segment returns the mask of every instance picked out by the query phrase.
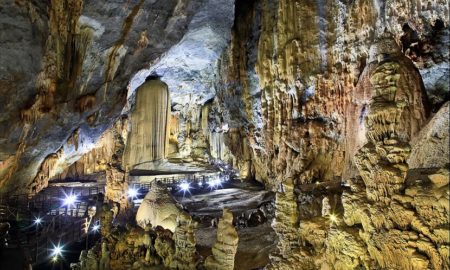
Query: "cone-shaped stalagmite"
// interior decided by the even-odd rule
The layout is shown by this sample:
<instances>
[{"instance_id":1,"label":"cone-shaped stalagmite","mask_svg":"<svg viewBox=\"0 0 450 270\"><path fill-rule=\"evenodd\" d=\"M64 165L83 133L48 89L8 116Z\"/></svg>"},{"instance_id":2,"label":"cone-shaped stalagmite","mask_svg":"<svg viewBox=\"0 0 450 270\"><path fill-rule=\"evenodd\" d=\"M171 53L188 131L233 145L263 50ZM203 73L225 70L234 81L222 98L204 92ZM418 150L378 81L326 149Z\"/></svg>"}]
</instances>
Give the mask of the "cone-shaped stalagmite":
<instances>
[{"instance_id":1,"label":"cone-shaped stalagmite","mask_svg":"<svg viewBox=\"0 0 450 270\"><path fill-rule=\"evenodd\" d=\"M166 84L157 78L149 77L144 84L137 89L136 104L131 116L131 129L124 157L125 164L131 169L136 165L146 162L162 159L166 157L168 150L168 140L169 136L168 125L168 120L170 113L170 97L168 88Z\"/></svg>"}]
</instances>

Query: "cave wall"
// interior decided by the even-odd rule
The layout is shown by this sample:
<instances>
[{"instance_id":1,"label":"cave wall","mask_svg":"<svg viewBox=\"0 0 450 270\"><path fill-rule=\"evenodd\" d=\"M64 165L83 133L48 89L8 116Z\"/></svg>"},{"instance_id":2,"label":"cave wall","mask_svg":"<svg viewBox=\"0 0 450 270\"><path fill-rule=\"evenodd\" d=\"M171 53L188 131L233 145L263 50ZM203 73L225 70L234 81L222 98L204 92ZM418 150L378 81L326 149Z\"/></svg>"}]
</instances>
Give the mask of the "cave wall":
<instances>
[{"instance_id":1,"label":"cave wall","mask_svg":"<svg viewBox=\"0 0 450 270\"><path fill-rule=\"evenodd\" d=\"M256 178L275 188L284 177L299 176L302 183L331 180L337 176L352 176L357 172L352 159L353 154L365 143L363 120L367 113L364 107L369 103L367 96L358 94L356 86L365 66L368 62L370 45L385 31L391 33L403 51L413 62L422 77L434 113L448 98L448 87L436 86L442 84L448 86L441 75L448 72L448 35L448 1L307 1L301 3L297 1L236 1L236 18L231 43L220 59L218 66L218 79L215 85L221 122L239 130L239 140L243 137L249 141L253 171ZM440 69L434 75L430 74L429 69ZM237 144L229 135L229 145Z\"/></svg>"},{"instance_id":2,"label":"cave wall","mask_svg":"<svg viewBox=\"0 0 450 270\"><path fill-rule=\"evenodd\" d=\"M236 2L236 15L231 42L219 61L216 100L217 126L229 126L223 140L235 160L234 167L249 162L251 176L277 191L275 220L272 225L279 238L276 252L272 254L269 269L448 269L449 232L448 227L448 168L449 164L447 120L449 80L443 76L449 72L449 15L448 1L334 1L256 0ZM394 39L377 48L378 42L383 35ZM243 140L247 141L247 158L242 150Z\"/></svg>"},{"instance_id":3,"label":"cave wall","mask_svg":"<svg viewBox=\"0 0 450 270\"><path fill-rule=\"evenodd\" d=\"M18 192L39 191L46 184L35 182L46 174L47 167L57 159L67 167L93 148L104 132L119 118L127 98L127 88L130 78L139 70L145 68L182 38L193 16L204 1L164 1L144 0L101 2L88 0L40 1L25 1L3 0L0 9L0 16L3 28L0 37L1 57L0 89L2 110L0 124L0 186L3 191L14 190ZM69 142L75 137L82 138L84 143L78 142L80 147L71 147Z\"/></svg>"}]
</instances>

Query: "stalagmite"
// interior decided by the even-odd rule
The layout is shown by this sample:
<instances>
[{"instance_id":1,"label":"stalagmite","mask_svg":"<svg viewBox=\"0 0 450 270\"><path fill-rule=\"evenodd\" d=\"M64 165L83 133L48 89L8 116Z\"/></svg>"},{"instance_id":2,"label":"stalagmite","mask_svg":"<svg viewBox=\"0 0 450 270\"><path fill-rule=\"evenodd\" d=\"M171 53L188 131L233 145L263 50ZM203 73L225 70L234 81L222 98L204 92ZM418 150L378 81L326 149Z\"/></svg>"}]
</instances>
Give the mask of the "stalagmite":
<instances>
[{"instance_id":1,"label":"stalagmite","mask_svg":"<svg viewBox=\"0 0 450 270\"><path fill-rule=\"evenodd\" d=\"M425 103L426 97L420 76L413 66L409 59L402 55L394 40L389 34L385 34L371 47L370 64L363 73L359 88L370 96L370 101L368 113L365 124L368 143L362 147L356 155L355 162L366 185L368 197L376 201L382 200L386 201L392 195L399 192L403 187L408 167L406 162L410 154L411 149L409 143L410 139L416 134L424 124L427 114Z\"/></svg>"},{"instance_id":2,"label":"stalagmite","mask_svg":"<svg viewBox=\"0 0 450 270\"><path fill-rule=\"evenodd\" d=\"M170 97L167 85L154 76L150 76L143 85L137 89L136 104L134 110L131 114L131 127L126 148L124 155L124 163L131 169L136 165L147 162L163 159L167 156L169 148L169 127L168 123L170 115Z\"/></svg>"},{"instance_id":3,"label":"stalagmite","mask_svg":"<svg viewBox=\"0 0 450 270\"><path fill-rule=\"evenodd\" d=\"M177 219L177 226L175 229L174 236L173 236L175 244L175 253L174 258L171 264L171 269L184 270L195 270L198 263L198 255L196 249L196 244L195 240L194 231L197 226L197 222L193 221L191 216L185 213L181 213Z\"/></svg>"},{"instance_id":4,"label":"stalagmite","mask_svg":"<svg viewBox=\"0 0 450 270\"><path fill-rule=\"evenodd\" d=\"M288 178L281 185L276 195L275 208L276 208L275 217L272 225L279 238L277 246L277 252L271 255L272 264L267 269L283 269L286 267L290 267L294 251L299 245L298 235L299 233L299 219L297 211L297 204L294 192L294 181L292 178Z\"/></svg>"},{"instance_id":5,"label":"stalagmite","mask_svg":"<svg viewBox=\"0 0 450 270\"><path fill-rule=\"evenodd\" d=\"M239 239L237 232L233 225L233 214L227 209L223 209L223 216L220 220L218 224L217 233L217 238L212 250L212 256L207 257L205 262L205 266L207 270L234 270L234 261Z\"/></svg>"},{"instance_id":6,"label":"stalagmite","mask_svg":"<svg viewBox=\"0 0 450 270\"><path fill-rule=\"evenodd\" d=\"M144 229L150 223L153 227L160 226L173 232L174 232L177 225L177 219L178 215L182 214L182 210L178 208L176 202L173 198L168 192L166 188L157 182L153 182L149 193L145 197L137 212L136 217L137 224Z\"/></svg>"}]
</instances>

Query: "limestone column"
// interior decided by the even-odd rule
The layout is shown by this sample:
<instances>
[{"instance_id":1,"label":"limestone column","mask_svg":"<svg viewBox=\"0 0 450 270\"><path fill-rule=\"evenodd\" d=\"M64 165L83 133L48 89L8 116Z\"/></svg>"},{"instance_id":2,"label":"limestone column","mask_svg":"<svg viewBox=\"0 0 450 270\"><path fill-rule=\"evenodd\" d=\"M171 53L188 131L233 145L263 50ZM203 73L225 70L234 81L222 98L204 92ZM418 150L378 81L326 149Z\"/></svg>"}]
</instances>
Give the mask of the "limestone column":
<instances>
[{"instance_id":1,"label":"limestone column","mask_svg":"<svg viewBox=\"0 0 450 270\"><path fill-rule=\"evenodd\" d=\"M391 36L387 34L379 38L371 48L369 64L365 69L358 87L360 91L364 91L370 98L367 115L365 123L367 143L356 153L354 161L366 186L368 198L375 201L389 201L389 197L400 192L404 187L408 166L406 162L410 154L410 140L418 132L425 122L428 114L426 96L420 74L409 59L404 56Z\"/></svg>"},{"instance_id":2,"label":"limestone column","mask_svg":"<svg viewBox=\"0 0 450 270\"><path fill-rule=\"evenodd\" d=\"M131 128L124 156L124 162L131 170L136 165L147 162L163 159L167 156L169 147L169 127L168 123L170 115L170 96L168 86L157 77L151 75L137 90L135 107L131 114Z\"/></svg>"}]
</instances>

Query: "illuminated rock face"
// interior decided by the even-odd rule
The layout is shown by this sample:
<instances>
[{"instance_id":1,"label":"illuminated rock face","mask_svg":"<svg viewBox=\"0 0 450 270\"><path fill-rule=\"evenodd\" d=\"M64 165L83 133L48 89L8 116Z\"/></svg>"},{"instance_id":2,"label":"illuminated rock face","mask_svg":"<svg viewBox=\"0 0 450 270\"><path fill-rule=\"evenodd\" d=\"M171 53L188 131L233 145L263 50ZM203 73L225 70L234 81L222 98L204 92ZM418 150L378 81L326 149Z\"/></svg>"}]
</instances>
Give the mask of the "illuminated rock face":
<instances>
[{"instance_id":1,"label":"illuminated rock face","mask_svg":"<svg viewBox=\"0 0 450 270\"><path fill-rule=\"evenodd\" d=\"M160 226L173 232L174 232L177 225L177 219L178 215L182 214L182 210L179 209L175 201L165 187L155 182L153 182L150 190L143 200L141 205L140 205L136 215L136 220L138 225L144 229L149 223L154 227Z\"/></svg>"},{"instance_id":2,"label":"illuminated rock face","mask_svg":"<svg viewBox=\"0 0 450 270\"><path fill-rule=\"evenodd\" d=\"M351 177L359 174L352 159L355 154L366 142L364 120L369 96L358 96L356 88L365 66L369 63L370 47L374 42L375 37L381 35L385 30L393 34L396 43L407 34L402 28L403 24L414 26L417 35L421 37L420 46L429 48L426 53L420 49L422 55L412 59L419 70L402 79L401 85L409 80L416 81L420 75L424 81L429 81L426 91L430 96L436 93L432 83L441 80L428 71L434 67L442 74L449 70L437 67L448 63L448 50L440 49L449 42L445 37L448 32L448 9L422 2L406 1L397 1L384 4L372 1L354 1L346 2L330 0L305 2L286 0L276 2L260 0L251 3L237 2L236 21L231 42L219 63L218 106L222 112L222 123L228 124L230 130L237 130L239 140L244 137L248 140L247 151L232 148L237 144L230 133L225 133L223 140L235 157L236 168L243 167L244 161L251 161L251 174L275 190L284 177L299 176L302 183L331 180L335 177ZM402 127L416 133L418 121L412 121L410 127ZM400 69L411 69L414 64L401 62ZM251 153L248 159L239 153ZM441 105L434 103L434 110ZM435 44L432 50L428 43ZM439 24L445 25L439 31ZM445 101L446 93L441 96ZM420 119L419 115L410 116Z\"/></svg>"},{"instance_id":3,"label":"illuminated rock face","mask_svg":"<svg viewBox=\"0 0 450 270\"><path fill-rule=\"evenodd\" d=\"M409 167L413 169L420 168L441 168L447 166L450 162L449 143L450 145L449 137L449 133L447 129L450 125L449 120L449 113L450 103L448 102L442 106L442 107L420 132L411 142L411 153L408 162Z\"/></svg>"},{"instance_id":4,"label":"illuminated rock face","mask_svg":"<svg viewBox=\"0 0 450 270\"><path fill-rule=\"evenodd\" d=\"M367 104L367 116L365 120L365 130L368 143L359 150L355 157L355 162L367 188L368 198L374 200L386 200L393 195L398 193L403 189L408 169L407 161L409 157L411 149L409 142L418 132L425 122L427 115L425 107L426 97L420 75L409 59L402 55L394 40L389 36L384 36L371 47L370 63L363 72L357 90L363 92L365 96L369 96L369 104Z\"/></svg>"},{"instance_id":5,"label":"illuminated rock face","mask_svg":"<svg viewBox=\"0 0 450 270\"><path fill-rule=\"evenodd\" d=\"M168 123L170 114L170 97L168 88L166 84L158 79L150 79L138 88L135 107L131 114L131 129L128 137L128 141L124 155L124 164L131 169L136 165L147 162L163 159L166 157L169 149L169 127Z\"/></svg>"},{"instance_id":6,"label":"illuminated rock face","mask_svg":"<svg viewBox=\"0 0 450 270\"><path fill-rule=\"evenodd\" d=\"M449 248L448 213L450 197L448 191L448 169L441 169L432 174L419 176L420 182L411 178L406 182L409 170L407 162L411 152L410 141L424 125L427 113L424 104L424 94L420 77L417 72L399 52L388 37L384 37L375 45L374 58L364 71L357 89L369 95L365 131L368 142L356 153L355 162L360 172L360 177L344 180L349 189L344 190L341 198L343 210L333 209L328 216L322 217L318 215L300 220L297 238L295 229L296 212L286 210L301 207L291 194L292 187L277 195L277 207L276 218L273 227L279 235L279 253L272 257L271 269L354 269L361 267L368 269L380 268L397 269L448 269L448 252ZM431 129L443 120L440 111L429 123ZM426 153L425 148L417 148L412 160ZM435 139L438 145L446 140L444 135ZM422 143L425 135L421 133L417 138ZM287 223L290 217L292 226L279 226ZM322 200L323 207L329 207L327 203Z\"/></svg>"},{"instance_id":7,"label":"illuminated rock face","mask_svg":"<svg viewBox=\"0 0 450 270\"><path fill-rule=\"evenodd\" d=\"M30 2L24 1L4 0L0 11L1 27L0 48L2 52L0 59L0 86L2 114L0 118L0 189L16 190L20 193L45 187L48 177L46 172L57 154L62 166L68 167L81 156L92 150L103 133L119 119L127 99L127 88L131 78L142 69L148 69L156 59L183 40L176 51L191 63L201 58L202 64L194 69L203 75L206 70L211 78L214 72L211 66L218 57L227 40L233 20L233 1L210 0L176 1L133 0L108 2L100 5L95 1L63 0ZM80 146L75 150L65 143L78 129ZM186 65L175 69L191 76L190 65ZM203 88L204 96L211 97L213 91L209 85ZM199 51L195 57L189 57L187 48L195 48ZM132 86L134 91L145 79L149 73L139 76L141 80ZM171 81L179 83L174 72ZM201 29L208 30L204 37ZM185 94L174 87L178 93ZM204 51L209 56L204 58Z\"/></svg>"},{"instance_id":8,"label":"illuminated rock face","mask_svg":"<svg viewBox=\"0 0 450 270\"><path fill-rule=\"evenodd\" d=\"M277 212L273 227L279 238L278 249L271 257L270 269L447 269L449 241L440 237L448 232L448 181L444 179L448 173L448 115L444 116L447 105L441 106L437 99L448 100L445 93L436 99L437 87L448 68L439 68L449 62L448 50L439 49L448 46L448 14L447 1L439 1L435 4L424 1L262 1L237 2L236 21L231 42L219 63L217 106L222 113L218 126L225 124L239 135L235 138L233 132L225 132L220 139L231 151L235 169L250 159L251 175L277 192ZM237 146L246 138L249 158ZM339 184L334 194L328 189L335 180ZM414 41L400 49L398 44L409 39ZM426 94L432 97L431 109L427 103ZM385 32L391 33L393 38L381 38ZM305 204L307 197L314 197L312 204ZM429 119L430 109L438 114ZM312 185L306 192L299 190Z\"/></svg>"},{"instance_id":9,"label":"illuminated rock face","mask_svg":"<svg viewBox=\"0 0 450 270\"><path fill-rule=\"evenodd\" d=\"M199 257L196 250L196 246L194 233L197 223L191 219L193 218L185 213L181 213L177 219L177 226L175 229L174 235L173 237L175 245L175 253L173 261L170 265L171 269L186 270L191 270L196 268L199 262Z\"/></svg>"},{"instance_id":10,"label":"illuminated rock face","mask_svg":"<svg viewBox=\"0 0 450 270\"><path fill-rule=\"evenodd\" d=\"M205 268L209 270L234 270L234 261L239 239L237 232L233 225L233 215L228 209L224 209L222 218L219 221L217 231L217 236L216 241L212 249L212 255L206 258L205 264Z\"/></svg>"},{"instance_id":11,"label":"illuminated rock face","mask_svg":"<svg viewBox=\"0 0 450 270\"><path fill-rule=\"evenodd\" d=\"M275 217L272 226L276 232L279 238L276 255L275 253L271 258L272 265L268 269L283 269L289 266L289 263L286 263L292 255L294 251L299 245L299 241L298 237L299 231L299 219L296 198L294 192L294 186L293 179L287 179L280 187L280 188L276 195L275 210L276 208Z\"/></svg>"}]
</instances>

